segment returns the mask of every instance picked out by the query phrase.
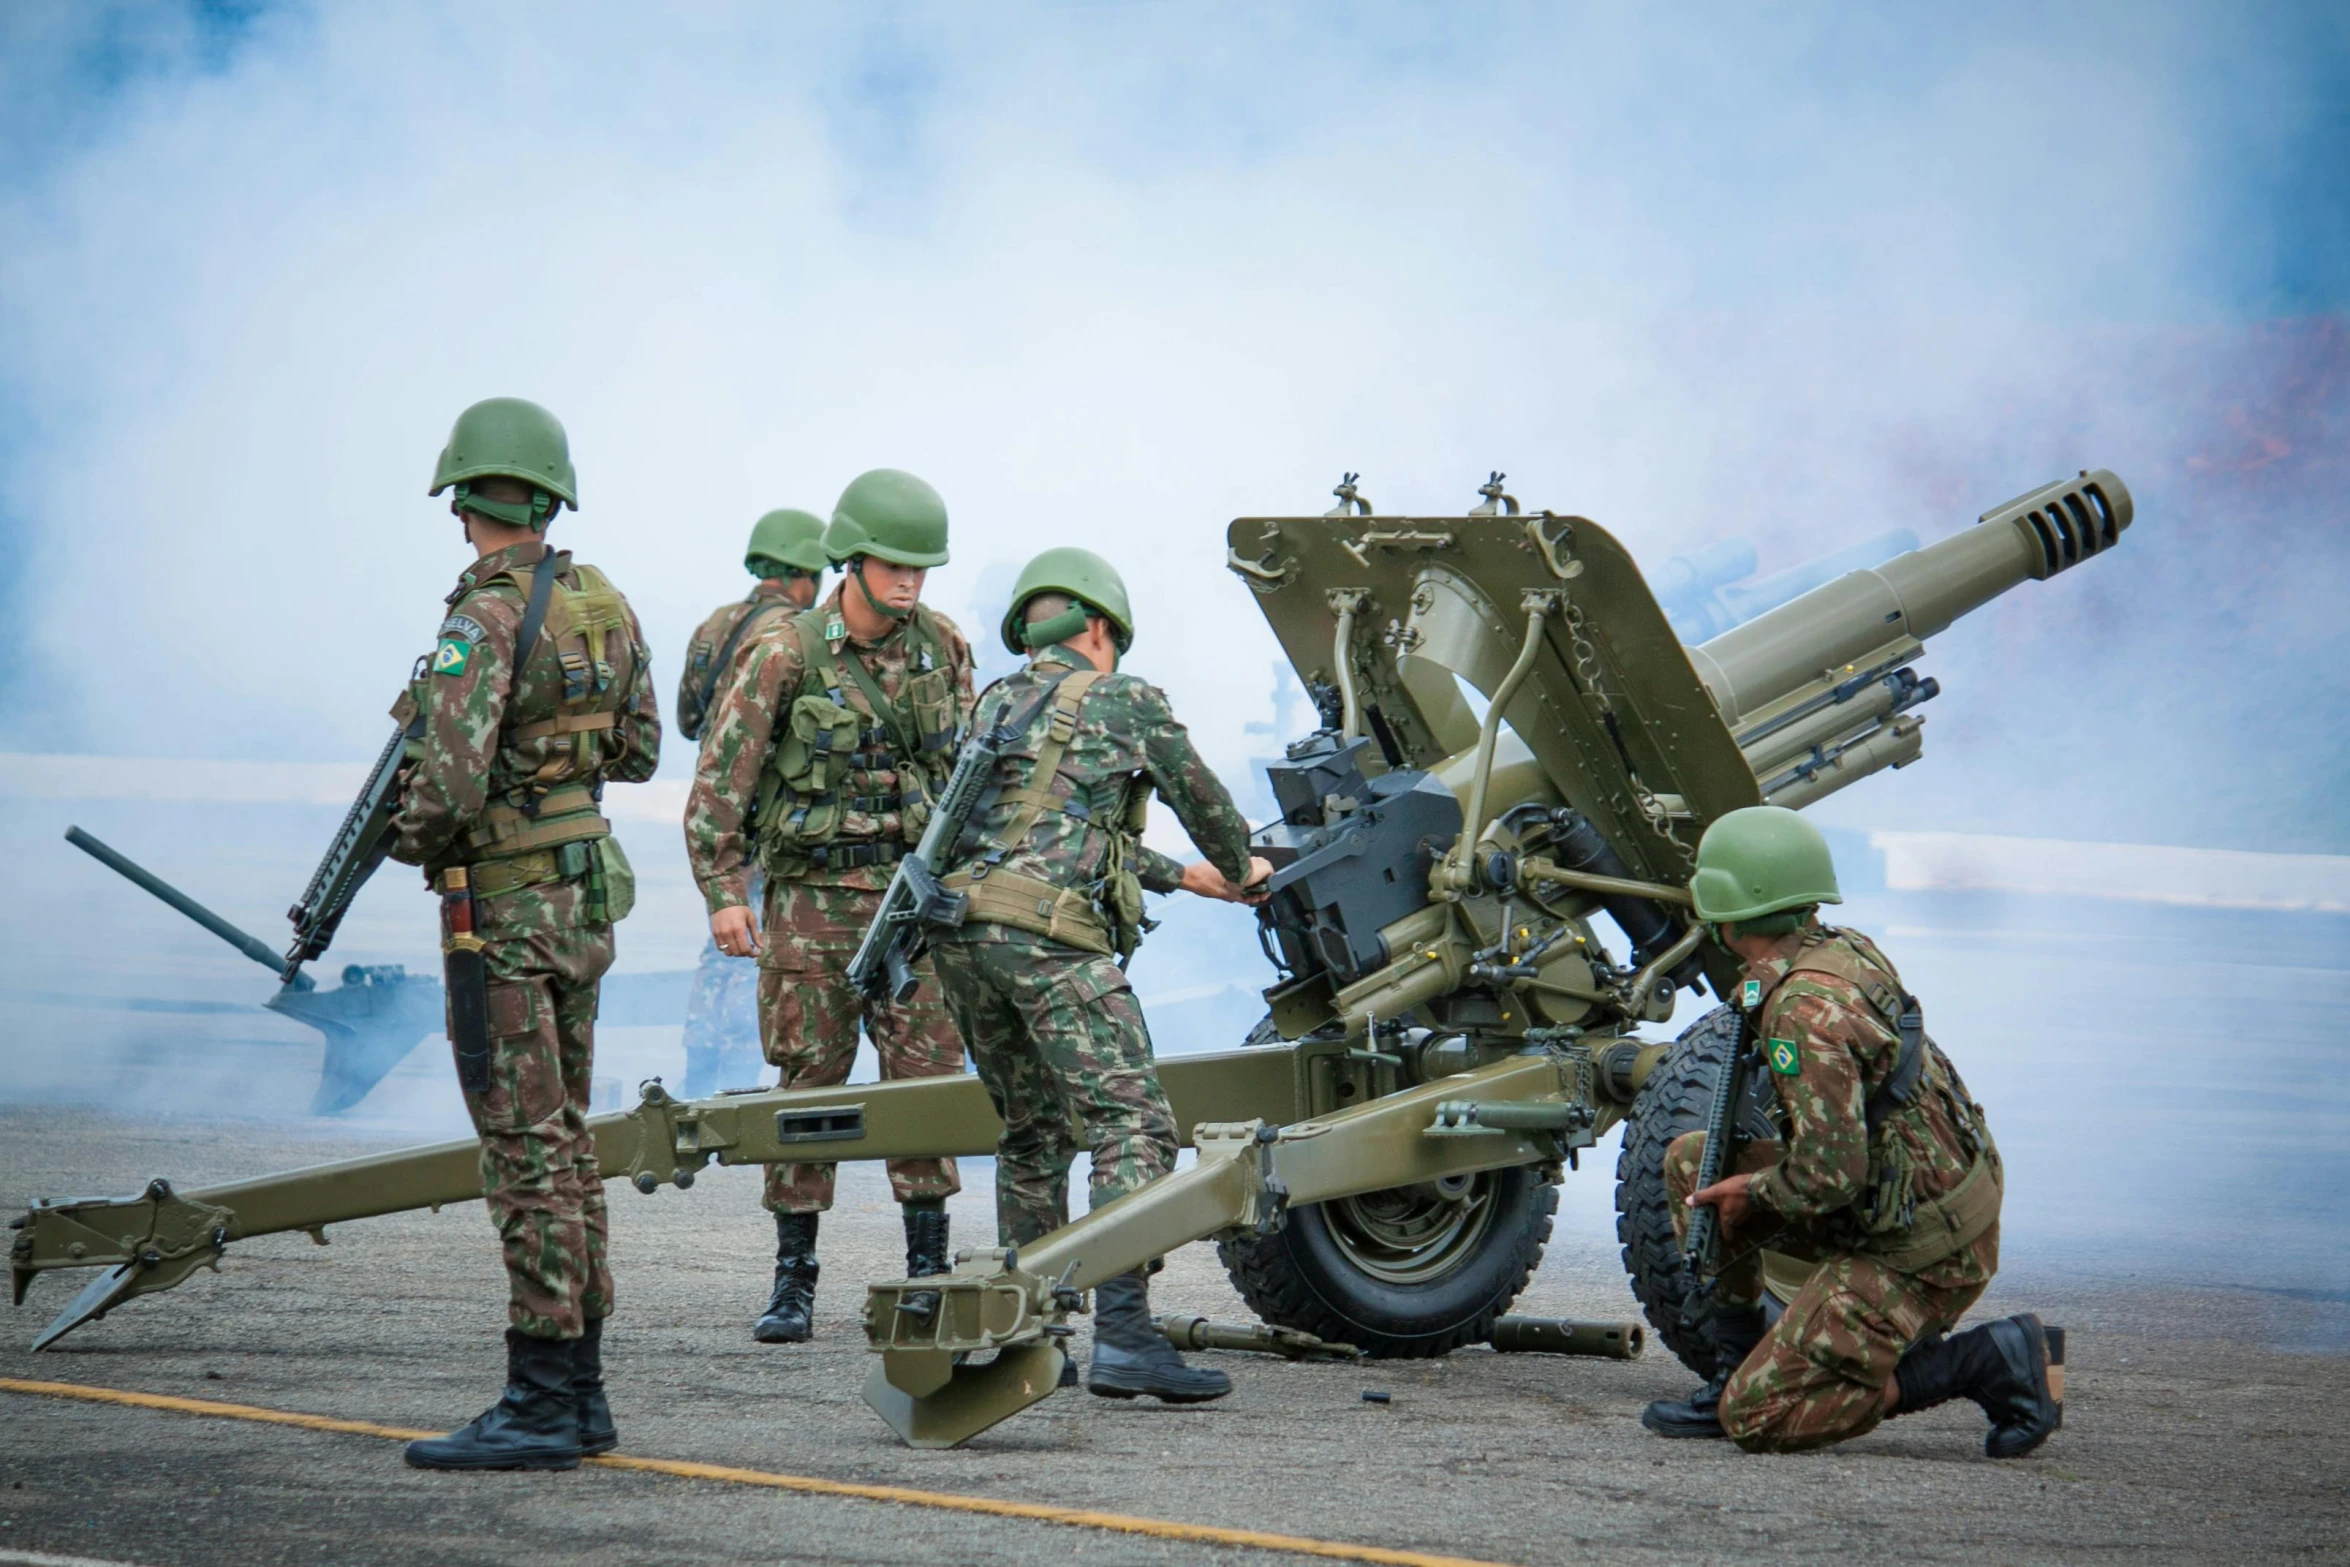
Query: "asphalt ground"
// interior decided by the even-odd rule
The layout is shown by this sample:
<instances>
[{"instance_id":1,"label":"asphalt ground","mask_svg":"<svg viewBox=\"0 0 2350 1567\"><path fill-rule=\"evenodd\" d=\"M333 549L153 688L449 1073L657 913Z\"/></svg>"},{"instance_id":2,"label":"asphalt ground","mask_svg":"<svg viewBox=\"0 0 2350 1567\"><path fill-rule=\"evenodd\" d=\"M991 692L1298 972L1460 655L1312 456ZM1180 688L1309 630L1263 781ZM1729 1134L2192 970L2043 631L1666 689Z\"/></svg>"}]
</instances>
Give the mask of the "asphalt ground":
<instances>
[{"instance_id":1,"label":"asphalt ground","mask_svg":"<svg viewBox=\"0 0 2350 1567\"><path fill-rule=\"evenodd\" d=\"M1805 1559L2007 1561L2350 1557L2350 1369L2328 1292L2179 1287L2026 1266L2001 1276L1980 1314L2033 1308L2071 1331L2067 1425L2038 1456L2001 1464L1980 1456L1981 1416L1966 1403L1905 1418L1837 1451L1797 1457L1746 1457L1721 1444L1658 1442L1636 1420L1643 1401L1684 1391L1691 1378L1657 1348L1632 1363L1462 1352L1440 1361L1316 1366L1219 1353L1237 1391L1219 1404L1180 1410L1064 1392L952 1453L906 1450L862 1404L861 1281L899 1271L901 1235L878 1167L851 1167L825 1231L817 1342L776 1348L750 1341L772 1241L752 1170L711 1170L690 1192L613 1192L614 1254L622 1300L606 1352L623 1453L1500 1562ZM0 1391L0 1549L139 1563L548 1563L1253 1562L1303 1558L1181 1539L598 1468L565 1474L452 1476L407 1470L393 1441ZM420 1429L460 1425L494 1397L501 1368L502 1278L482 1210L471 1204L343 1226L323 1249L298 1234L237 1244L220 1272L130 1304L36 1356L24 1347L80 1279L43 1279L0 1336L0 1376L153 1393ZM131 1120L77 1109L0 1109L0 1198L130 1190L155 1173L193 1184L377 1150L383 1140L267 1122ZM1632 1308L1603 1218L1607 1181L1587 1160L1524 1311L1621 1320ZM1155 1292L1161 1308L1247 1320L1206 1244L1175 1255ZM989 1204L983 1161L954 1205L961 1241L976 1239Z\"/></svg>"}]
</instances>

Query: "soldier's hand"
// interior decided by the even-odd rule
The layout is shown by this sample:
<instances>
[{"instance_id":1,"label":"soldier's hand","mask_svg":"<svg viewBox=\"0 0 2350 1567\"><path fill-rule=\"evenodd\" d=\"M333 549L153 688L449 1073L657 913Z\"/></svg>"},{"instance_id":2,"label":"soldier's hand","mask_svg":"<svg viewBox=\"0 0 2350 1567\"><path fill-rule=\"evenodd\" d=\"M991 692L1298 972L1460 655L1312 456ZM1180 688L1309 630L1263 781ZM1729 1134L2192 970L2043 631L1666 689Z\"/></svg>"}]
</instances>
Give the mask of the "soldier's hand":
<instances>
[{"instance_id":1,"label":"soldier's hand","mask_svg":"<svg viewBox=\"0 0 2350 1567\"><path fill-rule=\"evenodd\" d=\"M1721 1231L1726 1235L1743 1221L1753 1209L1749 1189L1753 1177L1751 1173L1740 1173L1692 1193L1688 1200L1690 1207L1715 1206Z\"/></svg>"},{"instance_id":2,"label":"soldier's hand","mask_svg":"<svg viewBox=\"0 0 2350 1567\"><path fill-rule=\"evenodd\" d=\"M1186 865L1183 869L1180 885L1182 889L1193 894L1221 901L1236 901L1238 894L1227 878L1211 863L1203 860Z\"/></svg>"},{"instance_id":3,"label":"soldier's hand","mask_svg":"<svg viewBox=\"0 0 2350 1567\"><path fill-rule=\"evenodd\" d=\"M1239 893L1239 901L1251 904L1262 904L1270 895L1269 881L1273 871L1270 861L1262 857L1252 856L1249 861L1247 877Z\"/></svg>"},{"instance_id":4,"label":"soldier's hand","mask_svg":"<svg viewBox=\"0 0 2350 1567\"><path fill-rule=\"evenodd\" d=\"M732 906L713 913L710 920L712 938L719 951L731 956L745 957L754 956L760 951L760 938L755 917L748 906Z\"/></svg>"}]
</instances>

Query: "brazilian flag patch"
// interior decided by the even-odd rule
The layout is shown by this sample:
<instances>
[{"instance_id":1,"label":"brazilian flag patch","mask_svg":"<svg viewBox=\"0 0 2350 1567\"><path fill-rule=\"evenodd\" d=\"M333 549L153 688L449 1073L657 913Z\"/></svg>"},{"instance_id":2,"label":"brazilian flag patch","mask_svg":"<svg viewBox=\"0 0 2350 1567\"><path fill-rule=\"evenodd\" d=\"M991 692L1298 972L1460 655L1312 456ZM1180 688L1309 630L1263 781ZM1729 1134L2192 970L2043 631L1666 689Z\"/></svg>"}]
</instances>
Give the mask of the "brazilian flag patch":
<instances>
[{"instance_id":1,"label":"brazilian flag patch","mask_svg":"<svg viewBox=\"0 0 2350 1567\"><path fill-rule=\"evenodd\" d=\"M1797 1042L1788 1039L1772 1038L1767 1043L1767 1056L1770 1070L1777 1075L1796 1076L1800 1074L1801 1066L1800 1052Z\"/></svg>"},{"instance_id":2,"label":"brazilian flag patch","mask_svg":"<svg viewBox=\"0 0 2350 1567\"><path fill-rule=\"evenodd\" d=\"M469 664L472 644L461 638L450 636L439 641L431 662L433 673L448 676L458 676L463 674Z\"/></svg>"}]
</instances>

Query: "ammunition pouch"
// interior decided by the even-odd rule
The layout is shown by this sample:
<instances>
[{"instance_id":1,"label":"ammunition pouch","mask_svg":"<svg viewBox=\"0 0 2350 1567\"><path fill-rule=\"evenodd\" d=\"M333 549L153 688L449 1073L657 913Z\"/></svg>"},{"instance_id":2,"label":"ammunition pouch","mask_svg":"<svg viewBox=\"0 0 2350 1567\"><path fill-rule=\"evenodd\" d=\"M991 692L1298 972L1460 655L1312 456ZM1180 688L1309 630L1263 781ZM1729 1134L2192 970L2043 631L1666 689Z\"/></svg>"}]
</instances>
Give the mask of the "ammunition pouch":
<instances>
[{"instance_id":1,"label":"ammunition pouch","mask_svg":"<svg viewBox=\"0 0 2350 1567\"><path fill-rule=\"evenodd\" d=\"M907 633L918 656L926 653L937 666L910 677L896 702L890 701L860 661L835 655L815 616L801 615L791 623L803 657L803 686L785 710L759 784L753 814L759 857L769 876L786 879L806 874L894 864L919 837L931 814L930 796L950 768L960 715L954 674L935 636L920 616ZM868 837L892 814L898 818L894 842ZM838 842L855 817L873 818L876 827L855 826L858 842Z\"/></svg>"},{"instance_id":2,"label":"ammunition pouch","mask_svg":"<svg viewBox=\"0 0 2350 1567\"><path fill-rule=\"evenodd\" d=\"M1941 1197L1917 1204L1901 1227L1865 1238L1858 1249L1899 1271L1914 1273L1934 1265L1974 1244L1999 1218L2003 1194L2003 1171L1996 1148L1985 1144L1961 1183Z\"/></svg>"}]
</instances>

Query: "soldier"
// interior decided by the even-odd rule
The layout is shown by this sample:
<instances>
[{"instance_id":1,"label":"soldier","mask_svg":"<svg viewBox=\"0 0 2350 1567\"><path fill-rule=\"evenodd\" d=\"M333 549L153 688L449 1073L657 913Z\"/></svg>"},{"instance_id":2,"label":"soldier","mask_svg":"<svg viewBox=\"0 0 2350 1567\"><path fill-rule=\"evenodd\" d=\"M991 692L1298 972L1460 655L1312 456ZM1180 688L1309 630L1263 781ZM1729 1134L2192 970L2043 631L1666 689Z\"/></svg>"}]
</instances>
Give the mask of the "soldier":
<instances>
[{"instance_id":1,"label":"soldier","mask_svg":"<svg viewBox=\"0 0 2350 1567\"><path fill-rule=\"evenodd\" d=\"M685 819L688 855L711 912L711 936L722 953L758 956L762 1044L783 1088L839 1085L852 1069L860 1022L875 1044L887 1080L961 1071L963 1046L932 989L902 1005L865 1000L844 973L902 854L918 840L937 789L946 780L972 697L970 650L955 625L919 601L928 568L947 562L947 512L937 492L914 475L882 468L860 476L842 493L822 542L845 576L821 606L762 627L738 657L705 737ZM753 1333L760 1342L800 1342L810 1338L819 1216L834 1200L833 1164L769 1166L763 1200L776 1219L778 1246L773 1291ZM903 1214L909 1277L947 1271L949 1231L944 1199L961 1188L953 1159L892 1159L887 1170ZM747 906L754 860L766 877L764 921Z\"/></svg>"},{"instance_id":2,"label":"soldier","mask_svg":"<svg viewBox=\"0 0 2350 1567\"><path fill-rule=\"evenodd\" d=\"M634 903L634 878L599 809L603 783L651 777L661 734L647 656L634 612L600 572L546 546L542 536L560 506L578 504L565 431L549 412L525 400L501 398L475 404L457 419L428 493L454 489L451 507L479 558L458 580L434 652L394 716L423 719L394 825L393 858L420 866L443 900L452 1038L466 1104L480 1139L484 1199L501 1239L510 1286L507 1384L500 1402L459 1432L407 1446L406 1462L425 1469L566 1468L617 1443L602 1381L600 1335L614 1304L598 1158L587 1124L599 982L614 960L613 925Z\"/></svg>"},{"instance_id":3,"label":"soldier","mask_svg":"<svg viewBox=\"0 0 2350 1567\"><path fill-rule=\"evenodd\" d=\"M1036 557L1020 575L1000 631L1007 647L1030 654L1029 666L991 687L983 723L1008 719L1025 737L1005 749L992 788L949 858L944 884L969 896L968 922L936 940L932 961L1002 1123L997 1172L999 1244L1023 1246L1068 1222L1068 1166L1081 1145L1091 1151L1090 1206L1099 1207L1173 1170L1178 1132L1156 1074L1146 1024L1122 969L1143 934L1142 892L1179 889L1239 902L1272 868L1249 854L1249 828L1225 788L1202 762L1159 689L1114 668L1133 637L1127 594L1116 570L1090 551L1058 548ZM1099 1284L1087 1388L1100 1396L1194 1402L1223 1397L1231 1385L1222 1371L1189 1367L1152 1325L1144 1269ZM1206 860L1186 868L1139 842L1151 790L1164 795Z\"/></svg>"},{"instance_id":4,"label":"soldier","mask_svg":"<svg viewBox=\"0 0 2350 1567\"><path fill-rule=\"evenodd\" d=\"M1795 811L1762 805L1725 814L1704 833L1691 886L1696 912L1747 965L1740 994L1780 1109L1785 1141L1748 1144L1734 1174L1694 1191L1705 1134L1685 1134L1667 1149L1665 1174L1680 1229L1695 1205L1717 1207L1726 1264L1714 1288L1715 1377L1688 1400L1650 1404L1642 1422L1663 1437L1730 1437L1748 1451L1799 1451L1864 1435L1885 1418L1967 1396L1989 1416L1988 1455L2013 1458L2037 1448L2059 1425L2042 1323L2026 1313L1943 1337L1980 1295L1997 1269L2002 1168L1983 1113L1940 1048L1923 1034L1921 1013L1888 960L1866 936L1818 923L1817 906L1841 901L1826 840ZM1820 1264L1767 1334L1760 1303L1763 1246Z\"/></svg>"},{"instance_id":5,"label":"soldier","mask_svg":"<svg viewBox=\"0 0 2350 1567\"><path fill-rule=\"evenodd\" d=\"M805 511L785 509L768 512L753 528L744 565L758 581L748 596L720 607L700 625L691 641L677 696L676 727L686 740L699 740L718 686L740 648L761 626L804 610L815 602L828 561L821 545L824 521ZM725 1085L751 1082L759 1049L756 962L720 953L714 941L706 941L689 995L684 1030L686 1072L681 1091L686 1098L699 1098ZM749 874L746 895L755 904L764 890L755 869Z\"/></svg>"}]
</instances>

